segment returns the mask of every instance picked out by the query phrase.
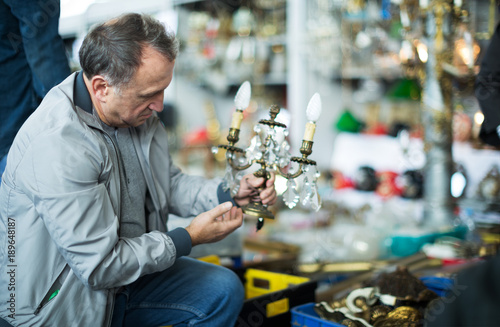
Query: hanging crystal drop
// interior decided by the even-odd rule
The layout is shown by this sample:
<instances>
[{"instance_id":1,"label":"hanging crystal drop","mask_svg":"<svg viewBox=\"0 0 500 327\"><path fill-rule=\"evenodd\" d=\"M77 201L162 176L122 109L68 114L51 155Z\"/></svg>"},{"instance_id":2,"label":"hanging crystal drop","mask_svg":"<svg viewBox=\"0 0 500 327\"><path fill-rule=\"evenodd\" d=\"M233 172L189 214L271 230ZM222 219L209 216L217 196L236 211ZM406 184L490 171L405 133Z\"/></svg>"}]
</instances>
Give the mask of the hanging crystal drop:
<instances>
[{"instance_id":1,"label":"hanging crystal drop","mask_svg":"<svg viewBox=\"0 0 500 327\"><path fill-rule=\"evenodd\" d=\"M307 175L306 175L303 182L303 186L300 194L300 198L302 205L306 206L309 202L311 198L313 191L311 183L309 180Z\"/></svg>"},{"instance_id":2,"label":"hanging crystal drop","mask_svg":"<svg viewBox=\"0 0 500 327\"><path fill-rule=\"evenodd\" d=\"M291 209L295 207L299 200L299 195L297 194L296 187L296 183L294 179L288 179L287 182L287 188L285 192L283 194L283 200L285 204L286 205L287 205L289 209Z\"/></svg>"},{"instance_id":3,"label":"hanging crystal drop","mask_svg":"<svg viewBox=\"0 0 500 327\"><path fill-rule=\"evenodd\" d=\"M260 133L262 130L261 126L262 125L258 124L254 126L254 129L253 129L256 134L260 134Z\"/></svg>"},{"instance_id":4,"label":"hanging crystal drop","mask_svg":"<svg viewBox=\"0 0 500 327\"><path fill-rule=\"evenodd\" d=\"M230 193L232 197L235 197L238 192L240 187L240 183L244 173L243 171L232 171L234 172L233 179L233 184L231 188Z\"/></svg>"},{"instance_id":5,"label":"hanging crystal drop","mask_svg":"<svg viewBox=\"0 0 500 327\"><path fill-rule=\"evenodd\" d=\"M268 131L268 136L272 137L270 138L272 139L276 139L276 130L273 128L269 128Z\"/></svg>"},{"instance_id":6,"label":"hanging crystal drop","mask_svg":"<svg viewBox=\"0 0 500 327\"><path fill-rule=\"evenodd\" d=\"M289 152L290 146L286 140L284 140L281 145L280 147L279 154L279 158L278 165L282 168L286 167L289 163L291 158L291 154Z\"/></svg>"},{"instance_id":7,"label":"hanging crystal drop","mask_svg":"<svg viewBox=\"0 0 500 327\"><path fill-rule=\"evenodd\" d=\"M273 164L279 164L280 157L281 147L277 140L275 136L272 140L272 150L274 155L274 159ZM276 133L275 134L276 136Z\"/></svg>"},{"instance_id":8,"label":"hanging crystal drop","mask_svg":"<svg viewBox=\"0 0 500 327\"><path fill-rule=\"evenodd\" d=\"M304 172L310 181L316 181L319 176L318 170L317 169L315 165L311 165L310 167L309 164L305 170L304 168Z\"/></svg>"},{"instance_id":9,"label":"hanging crystal drop","mask_svg":"<svg viewBox=\"0 0 500 327\"><path fill-rule=\"evenodd\" d=\"M259 134L261 138L262 141L266 140L268 135L269 135L269 126L265 125L263 125L260 130Z\"/></svg>"},{"instance_id":10,"label":"hanging crystal drop","mask_svg":"<svg viewBox=\"0 0 500 327\"><path fill-rule=\"evenodd\" d=\"M244 153L237 153L235 157L236 157L236 161L239 167L246 165L247 163L246 157Z\"/></svg>"},{"instance_id":11,"label":"hanging crystal drop","mask_svg":"<svg viewBox=\"0 0 500 327\"><path fill-rule=\"evenodd\" d=\"M311 198L311 207L314 211L318 211L321 207L321 199L319 195L316 183L314 183L313 190L313 194Z\"/></svg>"},{"instance_id":12,"label":"hanging crystal drop","mask_svg":"<svg viewBox=\"0 0 500 327\"><path fill-rule=\"evenodd\" d=\"M256 135L251 139L250 145L246 150L246 155L248 159L248 160L252 161L251 160L257 159L258 152L259 154L261 150L260 148L261 146L260 136Z\"/></svg>"},{"instance_id":13,"label":"hanging crystal drop","mask_svg":"<svg viewBox=\"0 0 500 327\"><path fill-rule=\"evenodd\" d=\"M266 149L264 155L264 159L267 165L268 164L270 166L274 165L274 164L276 160L276 155L273 150L273 143L274 143L272 139L269 139L266 145Z\"/></svg>"},{"instance_id":14,"label":"hanging crystal drop","mask_svg":"<svg viewBox=\"0 0 500 327\"><path fill-rule=\"evenodd\" d=\"M228 164L227 164L223 181L222 187L225 192L226 192L231 188L234 183L233 171L232 167Z\"/></svg>"}]
</instances>

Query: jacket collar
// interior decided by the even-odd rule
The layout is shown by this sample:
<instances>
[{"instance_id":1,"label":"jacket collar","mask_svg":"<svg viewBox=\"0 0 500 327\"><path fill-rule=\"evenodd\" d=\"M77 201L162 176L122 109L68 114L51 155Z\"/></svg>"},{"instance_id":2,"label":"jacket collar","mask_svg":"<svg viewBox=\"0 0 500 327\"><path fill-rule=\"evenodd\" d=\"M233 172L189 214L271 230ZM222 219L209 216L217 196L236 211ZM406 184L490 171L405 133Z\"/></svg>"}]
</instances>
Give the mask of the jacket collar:
<instances>
[{"instance_id":1,"label":"jacket collar","mask_svg":"<svg viewBox=\"0 0 500 327\"><path fill-rule=\"evenodd\" d=\"M83 71L77 72L76 80L74 86L74 104L90 114L92 114L92 103L91 98L84 81L83 76Z\"/></svg>"},{"instance_id":2,"label":"jacket collar","mask_svg":"<svg viewBox=\"0 0 500 327\"><path fill-rule=\"evenodd\" d=\"M100 119L93 114L93 105L91 99L90 94L87 89L83 77L83 70L75 73L73 88L73 103L75 107L77 113L81 120L90 126L98 129L102 130Z\"/></svg>"}]
</instances>

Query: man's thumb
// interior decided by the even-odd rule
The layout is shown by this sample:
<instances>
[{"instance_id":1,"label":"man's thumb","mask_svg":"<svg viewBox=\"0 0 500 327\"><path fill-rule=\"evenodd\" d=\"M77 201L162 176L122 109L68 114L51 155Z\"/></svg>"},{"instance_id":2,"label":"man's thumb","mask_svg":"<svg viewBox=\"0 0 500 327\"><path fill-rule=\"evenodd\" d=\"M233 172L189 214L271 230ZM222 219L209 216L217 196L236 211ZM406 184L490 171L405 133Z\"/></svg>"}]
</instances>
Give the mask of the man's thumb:
<instances>
[{"instance_id":1,"label":"man's thumb","mask_svg":"<svg viewBox=\"0 0 500 327\"><path fill-rule=\"evenodd\" d=\"M264 180L263 177L257 177L253 176L247 180L248 184L256 188L262 186Z\"/></svg>"}]
</instances>

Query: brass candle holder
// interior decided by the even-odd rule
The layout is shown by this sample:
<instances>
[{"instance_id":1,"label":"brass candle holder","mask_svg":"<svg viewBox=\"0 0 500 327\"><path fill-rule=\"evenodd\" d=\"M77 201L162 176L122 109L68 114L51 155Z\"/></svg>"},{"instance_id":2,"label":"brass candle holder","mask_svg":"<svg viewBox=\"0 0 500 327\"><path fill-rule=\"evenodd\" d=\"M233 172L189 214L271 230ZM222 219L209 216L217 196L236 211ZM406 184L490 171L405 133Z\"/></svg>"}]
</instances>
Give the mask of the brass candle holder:
<instances>
[{"instance_id":1,"label":"brass candle holder","mask_svg":"<svg viewBox=\"0 0 500 327\"><path fill-rule=\"evenodd\" d=\"M213 150L225 149L227 162L226 173L224 177L224 188L231 191L232 197L237 194L244 170L248 169L255 164L259 164L260 168L253 173L257 177L261 177L265 180L261 187L255 190L256 196L252 202L242 207L244 213L258 218L257 225L257 230L262 229L264 222L264 218L274 219L274 214L260 200L258 195L264 187L272 172L280 175L287 179L287 188L283 195L284 202L291 209L301 200L302 205L310 205L314 210L319 210L321 203L317 190L317 180L319 176L315 161L308 159L312 152L312 141L315 130L315 122L319 117L321 110L321 100L319 94L315 94L308 105L307 114L309 121L306 125L306 129L300 150L302 157L291 157L288 151L290 147L286 139L288 132L286 125L276 120L281 108L272 104L269 110L270 119L262 119L254 127L255 136L252 138L250 146L244 150L235 145L239 140L240 126L243 115L243 110L248 106L250 99L250 83L244 82L235 96L236 109L227 138L228 144L219 146Z\"/></svg>"}]
</instances>

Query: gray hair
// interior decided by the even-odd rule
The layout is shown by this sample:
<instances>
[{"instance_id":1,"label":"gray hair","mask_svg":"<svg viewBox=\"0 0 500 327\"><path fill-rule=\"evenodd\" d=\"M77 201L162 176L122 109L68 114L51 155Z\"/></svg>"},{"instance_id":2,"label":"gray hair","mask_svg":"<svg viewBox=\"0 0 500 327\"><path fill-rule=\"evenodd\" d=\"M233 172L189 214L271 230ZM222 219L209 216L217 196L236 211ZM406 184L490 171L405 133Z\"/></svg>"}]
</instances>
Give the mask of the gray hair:
<instances>
[{"instance_id":1,"label":"gray hair","mask_svg":"<svg viewBox=\"0 0 500 327\"><path fill-rule=\"evenodd\" d=\"M80 65L87 78L91 78L96 75L103 75L109 84L119 89L130 81L141 63L143 49L147 46L151 46L172 63L178 54L179 44L173 32L167 30L163 24L150 16L142 14L131 13L123 15L92 28L85 38L79 51Z\"/></svg>"}]
</instances>

